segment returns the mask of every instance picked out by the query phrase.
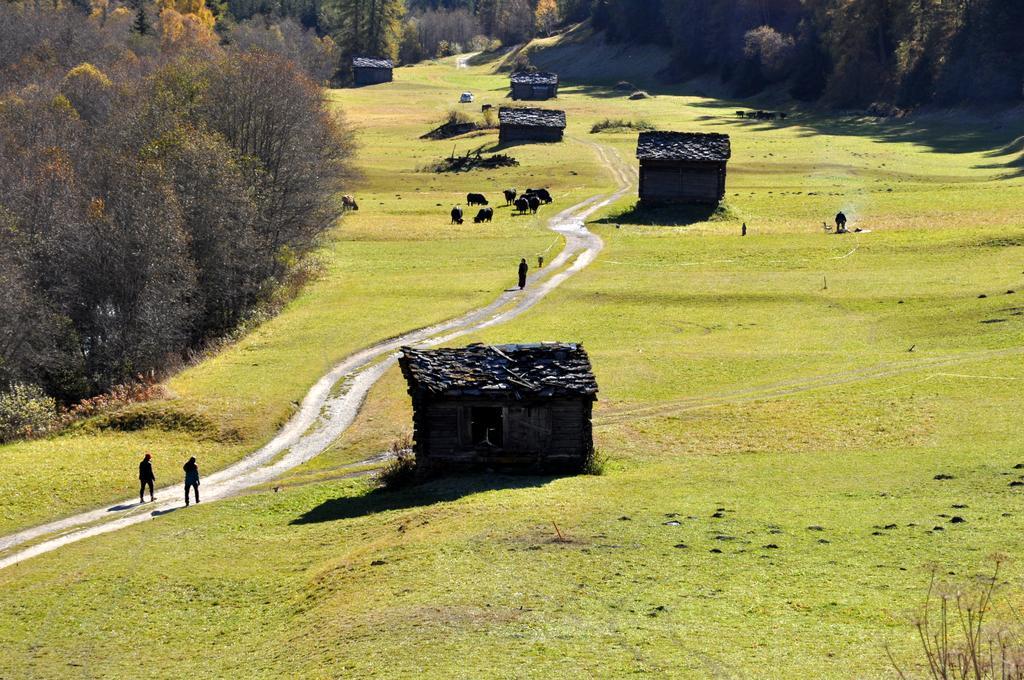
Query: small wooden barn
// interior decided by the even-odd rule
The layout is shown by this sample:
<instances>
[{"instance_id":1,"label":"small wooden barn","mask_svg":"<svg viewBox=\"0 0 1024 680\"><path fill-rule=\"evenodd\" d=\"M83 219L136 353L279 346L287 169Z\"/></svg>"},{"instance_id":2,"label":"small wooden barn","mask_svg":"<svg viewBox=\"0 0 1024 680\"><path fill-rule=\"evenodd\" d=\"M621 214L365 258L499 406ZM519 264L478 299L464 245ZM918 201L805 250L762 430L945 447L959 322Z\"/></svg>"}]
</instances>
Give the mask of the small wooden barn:
<instances>
[{"instance_id":1,"label":"small wooden barn","mask_svg":"<svg viewBox=\"0 0 1024 680\"><path fill-rule=\"evenodd\" d=\"M730 137L724 134L653 131L640 133L636 154L640 164L639 195L641 202L651 204L668 203L717 204L725 195L727 163L731 156Z\"/></svg>"},{"instance_id":2,"label":"small wooden barn","mask_svg":"<svg viewBox=\"0 0 1024 680\"><path fill-rule=\"evenodd\" d=\"M403 347L399 362L412 399L414 428L414 450L421 475L458 470L489 469L526 472L579 472L593 451L591 415L598 388L587 353L580 344L541 343L494 346L475 344L463 348L426 350Z\"/></svg>"},{"instance_id":3,"label":"small wooden barn","mask_svg":"<svg viewBox=\"0 0 1024 680\"><path fill-rule=\"evenodd\" d=\"M354 57L352 61L353 81L355 86L363 86L389 82L393 81L393 63L390 59L366 57Z\"/></svg>"},{"instance_id":4,"label":"small wooden barn","mask_svg":"<svg viewBox=\"0 0 1024 680\"><path fill-rule=\"evenodd\" d=\"M499 124L499 143L524 141L557 142L562 141L566 124L566 115L564 111L538 108L519 108L501 107L498 114Z\"/></svg>"},{"instance_id":5,"label":"small wooden barn","mask_svg":"<svg viewBox=\"0 0 1024 680\"><path fill-rule=\"evenodd\" d=\"M510 76L511 96L512 100L544 100L557 97L559 80L557 74L545 72L523 72L515 72Z\"/></svg>"}]
</instances>

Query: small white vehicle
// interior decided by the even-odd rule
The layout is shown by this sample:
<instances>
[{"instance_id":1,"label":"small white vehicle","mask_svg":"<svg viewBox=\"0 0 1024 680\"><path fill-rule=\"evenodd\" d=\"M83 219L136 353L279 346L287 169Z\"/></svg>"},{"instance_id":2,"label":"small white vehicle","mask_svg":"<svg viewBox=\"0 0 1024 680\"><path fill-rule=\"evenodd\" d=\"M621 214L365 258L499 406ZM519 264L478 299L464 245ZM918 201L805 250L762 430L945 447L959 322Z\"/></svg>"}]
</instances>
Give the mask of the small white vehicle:
<instances>
[{"instance_id":1,"label":"small white vehicle","mask_svg":"<svg viewBox=\"0 0 1024 680\"><path fill-rule=\"evenodd\" d=\"M470 103L474 102L474 95L470 92L463 92L460 97L460 103Z\"/></svg>"}]
</instances>

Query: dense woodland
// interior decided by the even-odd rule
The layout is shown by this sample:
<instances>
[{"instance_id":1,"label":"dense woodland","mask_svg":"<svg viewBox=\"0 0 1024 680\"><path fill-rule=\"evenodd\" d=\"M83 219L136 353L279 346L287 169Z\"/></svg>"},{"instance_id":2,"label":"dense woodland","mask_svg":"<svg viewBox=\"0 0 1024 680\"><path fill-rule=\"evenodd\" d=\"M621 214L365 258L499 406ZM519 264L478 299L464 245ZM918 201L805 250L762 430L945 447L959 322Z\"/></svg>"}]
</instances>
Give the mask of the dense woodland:
<instances>
[{"instance_id":1,"label":"dense woodland","mask_svg":"<svg viewBox=\"0 0 1024 680\"><path fill-rule=\"evenodd\" d=\"M1024 87L1024 3L1019 0L409 0L414 12L471 16L477 20L483 33L511 44L574 22L589 20L613 43L654 43L670 49L674 57L672 69L659 75L672 82L704 75L717 76L730 85L738 96L749 96L771 86L784 86L796 99L823 102L835 107L863 107L878 101L906 108L932 103L948 104L1019 101Z\"/></svg>"},{"instance_id":2,"label":"dense woodland","mask_svg":"<svg viewBox=\"0 0 1024 680\"><path fill-rule=\"evenodd\" d=\"M253 314L268 309L281 289L301 271L302 258L339 216L338 194L349 175L353 141L344 121L326 109L319 87L307 73L318 68L315 57L303 69L303 50L314 56L321 41L294 40L296 59L224 45L205 6L103 6L91 9L0 3L0 268L0 395L30 396L40 388L60 402L70 403L179 364L191 352L235 330ZM257 42L247 32L237 42Z\"/></svg>"}]
</instances>

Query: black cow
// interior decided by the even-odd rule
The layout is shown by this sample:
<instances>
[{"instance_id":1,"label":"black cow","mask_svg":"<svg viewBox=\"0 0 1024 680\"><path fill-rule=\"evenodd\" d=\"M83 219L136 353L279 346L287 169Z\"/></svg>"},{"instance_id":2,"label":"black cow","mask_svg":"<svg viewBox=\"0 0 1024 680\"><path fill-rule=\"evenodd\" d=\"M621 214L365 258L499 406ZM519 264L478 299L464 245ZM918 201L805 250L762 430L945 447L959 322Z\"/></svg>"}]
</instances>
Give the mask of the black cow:
<instances>
[{"instance_id":1,"label":"black cow","mask_svg":"<svg viewBox=\"0 0 1024 680\"><path fill-rule=\"evenodd\" d=\"M468 193L467 196L467 202L469 206L480 205L485 206L489 204L488 200L481 194L475 193Z\"/></svg>"},{"instance_id":2,"label":"black cow","mask_svg":"<svg viewBox=\"0 0 1024 680\"><path fill-rule=\"evenodd\" d=\"M512 205L518 195L516 189L507 189L503 191L506 202L506 205Z\"/></svg>"},{"instance_id":3,"label":"black cow","mask_svg":"<svg viewBox=\"0 0 1024 680\"><path fill-rule=\"evenodd\" d=\"M491 222L493 217L493 208L487 207L479 210L474 220L475 223Z\"/></svg>"},{"instance_id":4,"label":"black cow","mask_svg":"<svg viewBox=\"0 0 1024 680\"><path fill-rule=\"evenodd\" d=\"M741 110L737 110L739 111L736 111L736 116L740 118L745 118L747 115L746 111Z\"/></svg>"},{"instance_id":5,"label":"black cow","mask_svg":"<svg viewBox=\"0 0 1024 680\"><path fill-rule=\"evenodd\" d=\"M785 120L787 117L787 113L783 112L779 112L778 115L781 120Z\"/></svg>"},{"instance_id":6,"label":"black cow","mask_svg":"<svg viewBox=\"0 0 1024 680\"><path fill-rule=\"evenodd\" d=\"M528 197L528 202L531 213L536 214L541 203L540 199L537 194L533 194Z\"/></svg>"},{"instance_id":7,"label":"black cow","mask_svg":"<svg viewBox=\"0 0 1024 680\"><path fill-rule=\"evenodd\" d=\"M548 204L552 203L552 198L550 194L547 189L540 188L542 189L528 189L525 194L527 196L534 195L538 197L543 203Z\"/></svg>"},{"instance_id":8,"label":"black cow","mask_svg":"<svg viewBox=\"0 0 1024 680\"><path fill-rule=\"evenodd\" d=\"M451 213L452 224L463 224L463 211L461 207L457 206L452 208Z\"/></svg>"},{"instance_id":9,"label":"black cow","mask_svg":"<svg viewBox=\"0 0 1024 680\"><path fill-rule=\"evenodd\" d=\"M530 208L530 203L528 199L524 197L519 197L514 203L515 208L519 214L525 214Z\"/></svg>"}]
</instances>

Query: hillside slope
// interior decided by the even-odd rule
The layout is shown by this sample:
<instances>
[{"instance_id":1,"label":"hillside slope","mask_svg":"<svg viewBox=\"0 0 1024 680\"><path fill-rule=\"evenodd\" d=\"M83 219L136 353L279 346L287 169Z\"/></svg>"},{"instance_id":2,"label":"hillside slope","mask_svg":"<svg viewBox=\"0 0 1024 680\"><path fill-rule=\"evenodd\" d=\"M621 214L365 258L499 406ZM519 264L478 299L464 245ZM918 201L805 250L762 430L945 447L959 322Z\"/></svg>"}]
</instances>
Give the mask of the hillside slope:
<instances>
[{"instance_id":1,"label":"hillside slope","mask_svg":"<svg viewBox=\"0 0 1024 680\"><path fill-rule=\"evenodd\" d=\"M508 52L498 63L497 68L502 71L510 70L518 57L524 54L538 69L556 72L564 80L597 85L612 85L621 80L626 80L638 85L655 84L657 75L669 66L671 56L664 48L651 45L619 44L614 45L607 42L603 33L595 33L588 22L584 22L552 37L535 39Z\"/></svg>"}]
</instances>

